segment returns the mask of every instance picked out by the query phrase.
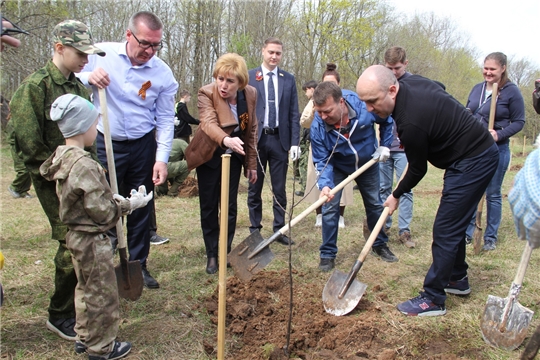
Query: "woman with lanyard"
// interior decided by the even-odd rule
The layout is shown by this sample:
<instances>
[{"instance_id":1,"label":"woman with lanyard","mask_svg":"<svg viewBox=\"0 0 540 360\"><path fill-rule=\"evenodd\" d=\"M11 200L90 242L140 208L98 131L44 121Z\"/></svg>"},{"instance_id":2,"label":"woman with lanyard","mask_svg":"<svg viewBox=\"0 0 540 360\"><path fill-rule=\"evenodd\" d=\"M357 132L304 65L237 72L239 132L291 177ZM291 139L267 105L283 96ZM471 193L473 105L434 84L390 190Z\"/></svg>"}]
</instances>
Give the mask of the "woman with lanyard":
<instances>
[{"instance_id":1,"label":"woman with lanyard","mask_svg":"<svg viewBox=\"0 0 540 360\"><path fill-rule=\"evenodd\" d=\"M204 86L198 92L198 104L200 123L199 128L185 152L189 170L196 168L200 202L200 217L207 258L206 273L211 274L217 273L218 267L219 218L219 205L221 188L222 154L231 153L230 170L228 232L228 252L230 252L236 226L237 206L237 196L242 166L244 170L244 176L253 184L257 179L257 124L255 110L257 93L254 87L248 85L249 76L245 61L240 55L229 53L221 56L217 61L213 72L214 82Z\"/></svg>"},{"instance_id":2,"label":"woman with lanyard","mask_svg":"<svg viewBox=\"0 0 540 360\"><path fill-rule=\"evenodd\" d=\"M518 87L508 79L507 59L506 55L500 52L495 52L488 55L484 61L483 74L485 81L474 86L468 98L466 106L473 114L487 129L492 95L492 88L494 83L498 83L498 90L494 125L493 129L489 130L498 146L500 159L498 167L486 191L487 215L487 223L484 233L484 242L483 251L495 250L498 237L497 233L501 221L502 207L502 200L501 189L503 180L508 167L511 156L509 146L510 137L522 130L525 120L524 100ZM466 238L469 244L475 227L475 215L467 230Z\"/></svg>"}]
</instances>

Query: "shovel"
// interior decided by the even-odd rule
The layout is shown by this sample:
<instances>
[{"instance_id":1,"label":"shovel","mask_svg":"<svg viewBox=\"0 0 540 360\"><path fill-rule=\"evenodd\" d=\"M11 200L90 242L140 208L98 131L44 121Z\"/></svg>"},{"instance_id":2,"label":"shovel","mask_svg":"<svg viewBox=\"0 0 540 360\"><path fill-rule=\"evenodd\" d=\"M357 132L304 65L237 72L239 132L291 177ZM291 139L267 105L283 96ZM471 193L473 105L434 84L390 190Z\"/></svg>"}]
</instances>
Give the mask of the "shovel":
<instances>
[{"instance_id":1,"label":"shovel","mask_svg":"<svg viewBox=\"0 0 540 360\"><path fill-rule=\"evenodd\" d=\"M365 244L358 258L353 265L348 275L336 269L334 271L323 289L323 302L326 312L338 316L342 316L347 314L355 308L366 290L367 285L362 283L355 279L368 253L386 221L389 213L389 208L385 207L371 233L367 239ZM398 183L402 180L408 170L408 163L402 173ZM364 238L366 235L367 220L364 223Z\"/></svg>"},{"instance_id":2,"label":"shovel","mask_svg":"<svg viewBox=\"0 0 540 360\"><path fill-rule=\"evenodd\" d=\"M252 233L229 253L228 259L237 277L243 281L249 281L254 275L262 270L267 264L271 262L274 256L268 245L278 239L288 231L290 227L295 225L313 211L326 202L328 196L323 196L283 227L266 240L262 237L258 229ZM372 166L376 161L372 159L365 164L333 188L330 192L331 196L343 189L346 185Z\"/></svg>"},{"instance_id":3,"label":"shovel","mask_svg":"<svg viewBox=\"0 0 540 360\"><path fill-rule=\"evenodd\" d=\"M120 258L120 264L115 267L115 271L119 296L126 299L133 300L137 300L141 296L143 288L143 283L142 270L140 261L128 261L126 247L126 242L123 230L122 218L120 217L116 225L116 230L118 242L118 251ZM105 89L99 89L99 97L101 105L105 144L109 174L109 179L113 193L119 194L118 188L115 165L112 142L108 118L106 94Z\"/></svg>"},{"instance_id":4,"label":"shovel","mask_svg":"<svg viewBox=\"0 0 540 360\"><path fill-rule=\"evenodd\" d=\"M522 343L526 336L528 328L534 313L533 311L521 305L517 300L531 254L532 248L527 240L517 272L507 297L503 298L488 295L488 298L481 321L481 330L484 341L491 346L498 347L508 350L514 350Z\"/></svg>"},{"instance_id":5,"label":"shovel","mask_svg":"<svg viewBox=\"0 0 540 360\"><path fill-rule=\"evenodd\" d=\"M358 258L353 265L348 275L336 269L334 271L323 289L323 302L326 312L336 316L342 316L347 314L353 310L357 306L367 287L367 285L355 279L362 265L375 240L385 223L389 213L389 208L385 207Z\"/></svg>"},{"instance_id":6,"label":"shovel","mask_svg":"<svg viewBox=\"0 0 540 360\"><path fill-rule=\"evenodd\" d=\"M481 225L482 219L483 206L485 198L485 193L478 204L477 208L475 224L475 229L473 235L473 244L474 254L477 255L481 252L482 248L482 244L483 232ZM494 120L495 116L497 99L498 95L498 83L494 83L492 86L492 91L490 109L488 124L488 128L489 130L493 129L494 125Z\"/></svg>"}]
</instances>

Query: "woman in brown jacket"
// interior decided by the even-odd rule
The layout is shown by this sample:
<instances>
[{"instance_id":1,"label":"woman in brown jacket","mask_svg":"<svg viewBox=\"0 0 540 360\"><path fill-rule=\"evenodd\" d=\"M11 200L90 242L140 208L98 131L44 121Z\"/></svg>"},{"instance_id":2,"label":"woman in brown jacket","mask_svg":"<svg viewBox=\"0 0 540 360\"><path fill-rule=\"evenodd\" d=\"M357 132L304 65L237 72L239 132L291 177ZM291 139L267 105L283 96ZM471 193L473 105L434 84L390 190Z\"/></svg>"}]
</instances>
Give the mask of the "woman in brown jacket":
<instances>
[{"instance_id":1,"label":"woman in brown jacket","mask_svg":"<svg viewBox=\"0 0 540 360\"><path fill-rule=\"evenodd\" d=\"M219 206L221 186L221 154L231 153L230 174L228 231L228 245L227 252L230 252L236 226L238 189L242 167L244 168L244 176L253 184L257 179L257 123L255 111L257 93L255 88L248 85L249 76L245 60L237 54L229 53L218 58L213 72L214 82L204 86L198 92L198 104L200 123L199 128L186 150L186 159L190 170L196 168L199 189L201 225L207 254L207 262L206 273L213 274L219 269L217 264L219 231Z\"/></svg>"}]
</instances>

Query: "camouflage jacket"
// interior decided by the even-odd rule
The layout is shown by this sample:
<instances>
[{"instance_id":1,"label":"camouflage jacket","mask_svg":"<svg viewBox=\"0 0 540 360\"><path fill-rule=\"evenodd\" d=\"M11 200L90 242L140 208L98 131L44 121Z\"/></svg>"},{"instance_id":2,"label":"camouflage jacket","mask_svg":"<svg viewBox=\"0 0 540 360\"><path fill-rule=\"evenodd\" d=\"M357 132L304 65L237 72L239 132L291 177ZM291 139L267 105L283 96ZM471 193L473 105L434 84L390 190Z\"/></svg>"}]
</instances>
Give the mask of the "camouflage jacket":
<instances>
[{"instance_id":1,"label":"camouflage jacket","mask_svg":"<svg viewBox=\"0 0 540 360\"><path fill-rule=\"evenodd\" d=\"M173 139L171 151L169 157L169 162L174 162L178 161L185 160L185 149L187 148L188 144L188 143L183 140L179 139Z\"/></svg>"},{"instance_id":2,"label":"camouflage jacket","mask_svg":"<svg viewBox=\"0 0 540 360\"><path fill-rule=\"evenodd\" d=\"M14 129L14 140L17 152L30 172L39 173L39 167L56 149L60 145L65 145L65 140L56 123L50 119L50 109L52 104L59 96L69 93L78 95L89 100L88 91L72 72L67 80L52 61L48 61L45 67L38 70L26 78L16 91L10 103L11 119ZM91 151L95 154L95 149Z\"/></svg>"},{"instance_id":3,"label":"camouflage jacket","mask_svg":"<svg viewBox=\"0 0 540 360\"><path fill-rule=\"evenodd\" d=\"M130 202L124 199L120 201L113 199L113 193L108 183L102 166L91 158L90 154L79 147L71 146L59 146L55 152L40 167L41 174L47 181L57 181L56 191L60 202L59 214L62 221L70 230L89 233L102 233L115 226L120 216L130 212Z\"/></svg>"}]
</instances>

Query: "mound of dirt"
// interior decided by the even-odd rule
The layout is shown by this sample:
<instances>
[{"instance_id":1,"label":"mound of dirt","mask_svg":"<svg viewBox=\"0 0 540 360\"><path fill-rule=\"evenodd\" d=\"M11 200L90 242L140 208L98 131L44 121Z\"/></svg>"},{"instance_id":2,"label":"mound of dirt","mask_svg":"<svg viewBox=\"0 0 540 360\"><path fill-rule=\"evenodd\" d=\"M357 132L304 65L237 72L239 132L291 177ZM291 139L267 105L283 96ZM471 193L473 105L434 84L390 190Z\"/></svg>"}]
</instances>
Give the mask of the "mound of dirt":
<instances>
[{"instance_id":1,"label":"mound of dirt","mask_svg":"<svg viewBox=\"0 0 540 360\"><path fill-rule=\"evenodd\" d=\"M179 188L179 197L184 198L198 196L198 183L196 179L194 177L188 176Z\"/></svg>"},{"instance_id":2,"label":"mound of dirt","mask_svg":"<svg viewBox=\"0 0 540 360\"><path fill-rule=\"evenodd\" d=\"M406 347L398 345L403 334L387 322L381 314L381 309L363 297L354 311L347 316L337 317L325 312L322 302L322 291L325 284L309 284L309 286L294 284L292 328L288 353L294 357L308 360L323 359L373 359L386 360L400 358L417 358L418 354L412 355ZM290 311L289 298L290 291L287 271L278 272L262 271L246 284L235 277L230 277L227 282L227 313L226 322L227 344L229 348L228 359L288 359L283 349L286 344L288 321ZM217 325L218 319L218 288L215 293L204 303L213 323ZM423 358L460 359L442 349L443 356L431 345L431 354ZM380 299L386 297L376 285L371 291L375 292Z\"/></svg>"}]
</instances>

